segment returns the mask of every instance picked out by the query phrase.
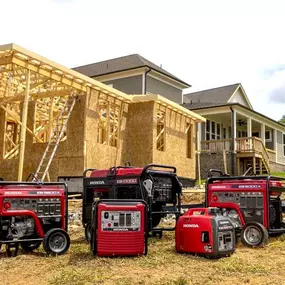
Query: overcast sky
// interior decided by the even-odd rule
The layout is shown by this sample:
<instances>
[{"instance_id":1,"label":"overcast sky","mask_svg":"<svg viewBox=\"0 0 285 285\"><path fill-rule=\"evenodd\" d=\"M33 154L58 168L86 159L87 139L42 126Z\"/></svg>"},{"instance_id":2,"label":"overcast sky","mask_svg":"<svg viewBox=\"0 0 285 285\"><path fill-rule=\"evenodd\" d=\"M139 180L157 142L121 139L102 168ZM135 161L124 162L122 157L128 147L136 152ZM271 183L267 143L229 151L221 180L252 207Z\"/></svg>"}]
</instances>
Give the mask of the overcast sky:
<instances>
[{"instance_id":1,"label":"overcast sky","mask_svg":"<svg viewBox=\"0 0 285 285\"><path fill-rule=\"evenodd\" d=\"M134 53L138 53L192 85L189 92L241 82L255 110L277 120L281 118L285 111L285 1L260 1L249 0L243 1L195 0L177 0L173 1L161 0L103 0L1 0L1 21L0 44L15 43L54 61L69 67L77 66Z\"/></svg>"}]
</instances>

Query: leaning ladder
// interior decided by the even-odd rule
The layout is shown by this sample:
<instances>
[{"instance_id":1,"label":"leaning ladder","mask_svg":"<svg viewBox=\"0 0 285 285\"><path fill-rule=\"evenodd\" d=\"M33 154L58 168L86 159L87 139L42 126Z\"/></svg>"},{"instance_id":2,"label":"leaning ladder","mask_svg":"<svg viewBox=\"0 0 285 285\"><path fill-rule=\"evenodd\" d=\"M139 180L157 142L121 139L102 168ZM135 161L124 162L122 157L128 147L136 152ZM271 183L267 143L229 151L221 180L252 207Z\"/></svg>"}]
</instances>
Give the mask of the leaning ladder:
<instances>
[{"instance_id":1,"label":"leaning ladder","mask_svg":"<svg viewBox=\"0 0 285 285\"><path fill-rule=\"evenodd\" d=\"M68 100L65 103L57 120L57 123L53 131L53 135L51 137L43 155L39 165L35 174L35 179L42 181L44 181L45 177L47 176L49 181L50 180L48 171L55 154L60 141L64 134L67 124L76 101L76 98L73 98L73 100L66 99ZM64 119L63 124L60 123L62 119L63 115L67 110L68 112L67 116Z\"/></svg>"}]
</instances>

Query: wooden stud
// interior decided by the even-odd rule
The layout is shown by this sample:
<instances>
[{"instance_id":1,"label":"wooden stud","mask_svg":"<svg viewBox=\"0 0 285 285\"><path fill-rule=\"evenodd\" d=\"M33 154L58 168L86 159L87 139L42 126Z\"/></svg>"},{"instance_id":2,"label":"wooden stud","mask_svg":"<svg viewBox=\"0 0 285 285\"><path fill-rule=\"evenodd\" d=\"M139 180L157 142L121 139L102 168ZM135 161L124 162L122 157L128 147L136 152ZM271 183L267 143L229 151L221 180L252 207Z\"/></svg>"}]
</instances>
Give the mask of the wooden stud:
<instances>
[{"instance_id":1,"label":"wooden stud","mask_svg":"<svg viewBox=\"0 0 285 285\"><path fill-rule=\"evenodd\" d=\"M18 181L22 181L23 172L24 160L25 147L27 122L28 108L29 95L30 89L29 91L30 85L30 70L27 70L26 75L26 86L25 97L23 105L22 116L22 122L20 135L19 152L19 157L18 176Z\"/></svg>"}]
</instances>

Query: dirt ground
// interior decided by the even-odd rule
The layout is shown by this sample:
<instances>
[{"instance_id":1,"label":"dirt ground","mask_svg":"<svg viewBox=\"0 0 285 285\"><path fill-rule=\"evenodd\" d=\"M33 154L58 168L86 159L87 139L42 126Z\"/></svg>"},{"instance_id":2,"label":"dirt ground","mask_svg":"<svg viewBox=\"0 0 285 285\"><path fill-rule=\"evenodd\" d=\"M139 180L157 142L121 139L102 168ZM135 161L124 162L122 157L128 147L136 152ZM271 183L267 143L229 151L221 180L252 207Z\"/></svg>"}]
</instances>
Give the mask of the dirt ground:
<instances>
[{"instance_id":1,"label":"dirt ground","mask_svg":"<svg viewBox=\"0 0 285 285\"><path fill-rule=\"evenodd\" d=\"M0 268L1 284L5 285L18 284L49 284L53 285L66 284L70 285L89 284L119 284L123 285L140 284L155 284L170 285L201 284L205 285L210 284L285 284L284 276L285 252L285 235L275 238L270 238L269 243L263 248L251 249L243 247L239 242L236 252L231 257L215 260L211 260L186 254L176 254L174 247L174 233L165 233L161 239L155 238L149 238L149 252L148 256L132 258L99 258L92 255L88 244L83 237L83 230L79 219L71 222L69 231L72 241L71 246L67 254L57 257L47 256L42 248L28 254L20 251L18 256L14 258L7 258L5 250L0 253ZM82 205L80 200L70 200L70 211L78 211ZM197 202L203 200L201 194L187 196L185 201Z\"/></svg>"}]
</instances>

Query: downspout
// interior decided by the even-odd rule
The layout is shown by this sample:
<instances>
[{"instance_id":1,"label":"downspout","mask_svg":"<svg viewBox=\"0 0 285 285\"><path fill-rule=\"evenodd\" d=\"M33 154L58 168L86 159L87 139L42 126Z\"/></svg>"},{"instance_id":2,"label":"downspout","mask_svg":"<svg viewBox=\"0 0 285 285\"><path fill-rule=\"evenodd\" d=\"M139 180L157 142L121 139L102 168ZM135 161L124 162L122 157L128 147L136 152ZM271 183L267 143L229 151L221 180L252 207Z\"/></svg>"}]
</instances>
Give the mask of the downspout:
<instances>
[{"instance_id":1,"label":"downspout","mask_svg":"<svg viewBox=\"0 0 285 285\"><path fill-rule=\"evenodd\" d=\"M231 134L232 138L231 143L231 169L232 175L235 175L235 154L234 150L235 142L235 135L234 131L235 133L234 120L234 109L233 111L232 106L230 106L231 114L231 129L232 127Z\"/></svg>"},{"instance_id":2,"label":"downspout","mask_svg":"<svg viewBox=\"0 0 285 285\"><path fill-rule=\"evenodd\" d=\"M144 77L145 77L144 84L144 96L146 94L147 80L147 72L148 74L151 70L151 68L150 68L145 72Z\"/></svg>"}]
</instances>

